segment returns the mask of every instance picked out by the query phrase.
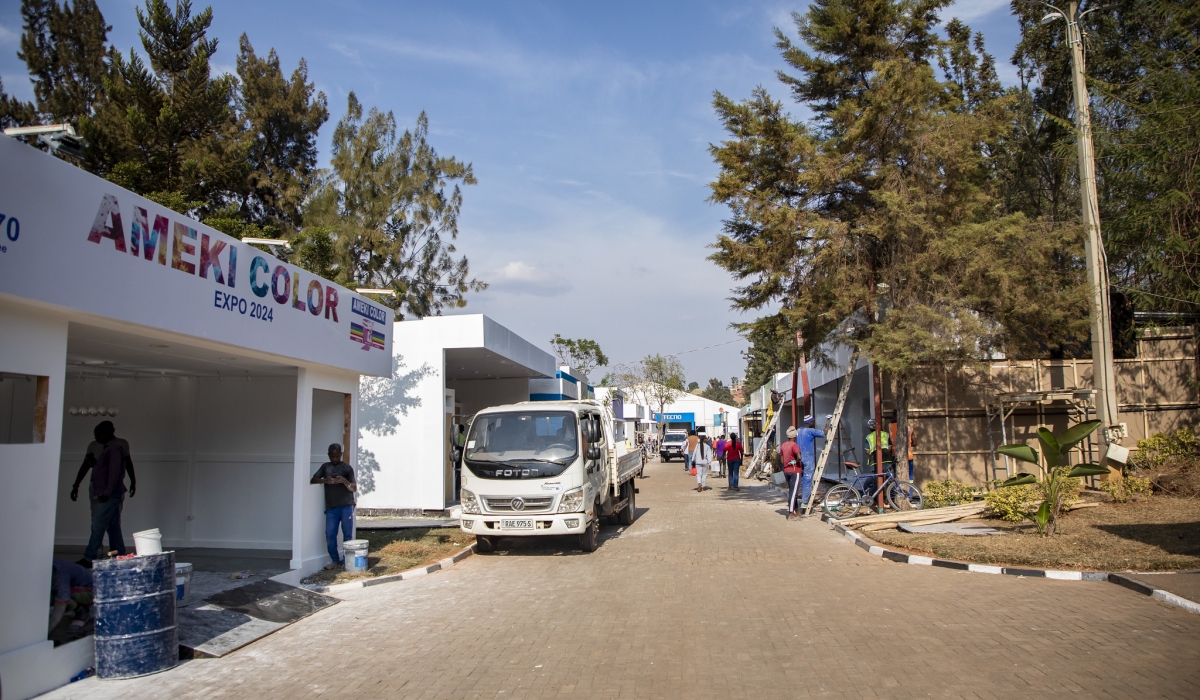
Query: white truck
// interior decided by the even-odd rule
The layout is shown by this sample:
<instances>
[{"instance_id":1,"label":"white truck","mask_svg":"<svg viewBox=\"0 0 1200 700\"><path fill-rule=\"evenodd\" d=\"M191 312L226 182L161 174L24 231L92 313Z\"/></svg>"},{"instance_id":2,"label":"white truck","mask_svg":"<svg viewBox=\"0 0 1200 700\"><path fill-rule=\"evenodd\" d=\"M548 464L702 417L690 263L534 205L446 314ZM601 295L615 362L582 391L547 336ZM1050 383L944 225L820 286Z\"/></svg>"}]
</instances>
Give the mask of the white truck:
<instances>
[{"instance_id":1,"label":"white truck","mask_svg":"<svg viewBox=\"0 0 1200 700\"><path fill-rule=\"evenodd\" d=\"M463 450L454 457L461 460L461 530L476 537L478 552L493 552L499 537L578 535L581 548L588 553L597 550L600 518L615 519L618 524L631 525L635 517L635 478L644 466L642 451L627 448L624 441L615 441L611 409L595 400L569 400L565 401L533 401L484 409L473 417Z\"/></svg>"}]
</instances>

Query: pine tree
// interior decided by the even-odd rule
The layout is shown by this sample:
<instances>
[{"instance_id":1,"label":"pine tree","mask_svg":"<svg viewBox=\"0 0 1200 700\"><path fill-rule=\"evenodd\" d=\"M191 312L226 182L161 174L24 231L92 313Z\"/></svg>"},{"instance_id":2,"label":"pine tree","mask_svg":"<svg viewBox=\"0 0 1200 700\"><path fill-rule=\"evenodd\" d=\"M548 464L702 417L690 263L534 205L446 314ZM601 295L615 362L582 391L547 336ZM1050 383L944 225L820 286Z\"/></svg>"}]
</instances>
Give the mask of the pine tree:
<instances>
[{"instance_id":1,"label":"pine tree","mask_svg":"<svg viewBox=\"0 0 1200 700\"><path fill-rule=\"evenodd\" d=\"M16 99L4 92L2 79L0 79L0 129L22 126L28 126L36 123L37 119L36 107L32 104Z\"/></svg>"},{"instance_id":2,"label":"pine tree","mask_svg":"<svg viewBox=\"0 0 1200 700\"><path fill-rule=\"evenodd\" d=\"M69 123L78 128L81 119L92 115L101 93L106 72L107 34L111 30L94 0L74 0L73 6L53 0L22 0L21 13L25 23L18 56L26 63L33 81L36 107L44 123Z\"/></svg>"},{"instance_id":3,"label":"pine tree","mask_svg":"<svg viewBox=\"0 0 1200 700\"><path fill-rule=\"evenodd\" d=\"M247 147L237 138L233 99L236 81L229 75L212 78L210 61L217 49L217 40L206 37L212 18L211 7L192 17L190 1L178 0L173 12L163 0L147 0L145 10L137 9L142 46L149 59L148 66L132 49L127 59L115 50L109 53L110 72L105 81L105 94L94 118L82 120L82 132L86 142L86 167L126 188L176 206L195 203L200 215L220 210L248 178Z\"/></svg>"},{"instance_id":4,"label":"pine tree","mask_svg":"<svg viewBox=\"0 0 1200 700\"><path fill-rule=\"evenodd\" d=\"M924 367L959 367L982 360L993 347L1016 353L1030 346L1060 341L1080 315L1078 255L1059 256L1072 245L1065 229L1042 230L1021 214L1007 214L994 197L996 174L992 155L1010 131L1011 96L1003 94L980 38L959 22L947 24L945 40L936 36L936 11L949 3L938 0L818 0L805 16L795 16L798 33L814 53L807 53L778 32L778 47L799 75L781 77L816 115L810 126L794 124L761 89L739 106L718 95L716 106L734 139L712 149L723 170L713 188L713 200L730 205L732 212L712 259L751 283L735 291L735 306L751 309L777 303L788 331L802 330L808 351L847 317L856 321L841 327L846 340L863 348L896 385L898 429L906 430L908 398ZM785 335L779 322L763 322L757 329L777 345ZM868 317L862 311L878 304L890 307L887 315ZM1026 326L1028 319L1044 320L1044 326Z\"/></svg>"},{"instance_id":5,"label":"pine tree","mask_svg":"<svg viewBox=\"0 0 1200 700\"><path fill-rule=\"evenodd\" d=\"M487 285L471 277L466 256L456 257L457 222L462 203L461 185L476 184L471 165L438 154L428 140L428 118L422 112L414 129L398 135L394 115L372 109L365 115L354 93L350 93L346 116L339 121L333 136L332 172L305 210L305 228L293 243L314 256L338 282L351 286L391 289L394 294L380 297L380 302L392 306L397 319L438 314L444 307L459 308L466 305L465 292L485 289Z\"/></svg>"}]
</instances>

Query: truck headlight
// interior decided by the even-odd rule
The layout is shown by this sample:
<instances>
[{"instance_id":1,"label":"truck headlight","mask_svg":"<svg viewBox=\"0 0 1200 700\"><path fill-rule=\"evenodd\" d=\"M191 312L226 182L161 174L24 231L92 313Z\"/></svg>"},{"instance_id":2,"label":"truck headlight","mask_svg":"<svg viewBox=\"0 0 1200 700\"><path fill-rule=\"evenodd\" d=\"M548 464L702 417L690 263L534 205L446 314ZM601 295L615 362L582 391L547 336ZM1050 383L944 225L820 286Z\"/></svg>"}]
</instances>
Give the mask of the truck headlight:
<instances>
[{"instance_id":1,"label":"truck headlight","mask_svg":"<svg viewBox=\"0 0 1200 700\"><path fill-rule=\"evenodd\" d=\"M558 507L557 512L562 513L579 512L582 508L584 496L582 487L564 493L560 500Z\"/></svg>"},{"instance_id":2,"label":"truck headlight","mask_svg":"<svg viewBox=\"0 0 1200 700\"><path fill-rule=\"evenodd\" d=\"M464 513L473 514L481 514L480 504L475 494L464 488L460 490L460 502Z\"/></svg>"}]
</instances>

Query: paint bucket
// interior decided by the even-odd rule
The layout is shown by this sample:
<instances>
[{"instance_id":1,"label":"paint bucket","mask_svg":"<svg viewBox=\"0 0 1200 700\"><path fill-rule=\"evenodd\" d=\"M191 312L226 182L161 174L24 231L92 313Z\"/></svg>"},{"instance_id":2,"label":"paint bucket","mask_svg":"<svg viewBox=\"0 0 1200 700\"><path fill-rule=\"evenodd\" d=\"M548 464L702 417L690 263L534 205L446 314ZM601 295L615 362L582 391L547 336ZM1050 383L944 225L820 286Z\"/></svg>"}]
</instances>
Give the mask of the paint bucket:
<instances>
[{"instance_id":1,"label":"paint bucket","mask_svg":"<svg viewBox=\"0 0 1200 700\"><path fill-rule=\"evenodd\" d=\"M347 573L365 573L368 567L368 541L363 539L343 541L344 568Z\"/></svg>"},{"instance_id":2,"label":"paint bucket","mask_svg":"<svg viewBox=\"0 0 1200 700\"><path fill-rule=\"evenodd\" d=\"M190 602L190 584L194 566L190 563L175 563L175 579L176 601L177 606L187 606Z\"/></svg>"},{"instance_id":3,"label":"paint bucket","mask_svg":"<svg viewBox=\"0 0 1200 700\"><path fill-rule=\"evenodd\" d=\"M142 556L162 554L161 535L159 528L152 529L133 533L136 552L138 556Z\"/></svg>"},{"instance_id":4,"label":"paint bucket","mask_svg":"<svg viewBox=\"0 0 1200 700\"><path fill-rule=\"evenodd\" d=\"M96 560L93 566L95 629L94 639L97 676L102 679L129 678L151 674L172 668L178 662L179 650L176 622L176 594L174 552L120 559Z\"/></svg>"}]
</instances>

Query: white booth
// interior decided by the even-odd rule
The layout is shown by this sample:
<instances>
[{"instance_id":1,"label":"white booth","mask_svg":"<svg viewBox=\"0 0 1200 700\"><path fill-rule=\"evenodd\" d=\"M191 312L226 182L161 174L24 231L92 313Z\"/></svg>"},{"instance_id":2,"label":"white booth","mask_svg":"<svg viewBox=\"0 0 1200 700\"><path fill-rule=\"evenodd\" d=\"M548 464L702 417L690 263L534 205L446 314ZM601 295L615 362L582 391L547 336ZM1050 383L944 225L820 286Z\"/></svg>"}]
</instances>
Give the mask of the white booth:
<instances>
[{"instance_id":1,"label":"white booth","mask_svg":"<svg viewBox=\"0 0 1200 700\"><path fill-rule=\"evenodd\" d=\"M387 308L13 139L0 137L0 425L0 473L6 486L0 492L0 680L5 700L26 698L56 687L93 663L91 637L55 647L46 639L51 563L55 550L78 552L90 534L86 481L77 502L67 497L97 422L108 419L129 444L137 478L136 495L125 500L121 526L128 547L133 531L158 527L166 549L258 550L283 552L296 579L326 564L322 489L308 483L331 442L346 443L346 454L355 455L359 375L391 375L391 315Z\"/></svg>"},{"instance_id":2,"label":"white booth","mask_svg":"<svg viewBox=\"0 0 1200 700\"><path fill-rule=\"evenodd\" d=\"M361 474L365 466L371 487L362 489L358 502L360 513L382 515L419 515L424 511L443 510L456 501L457 483L450 455L457 426L464 425L477 411L493 406L532 400L534 382L552 381L574 387L587 382L558 369L555 358L486 316L472 314L434 317L394 323L396 369L392 380L369 380L364 390L370 398L360 407L361 443L358 457Z\"/></svg>"}]
</instances>

